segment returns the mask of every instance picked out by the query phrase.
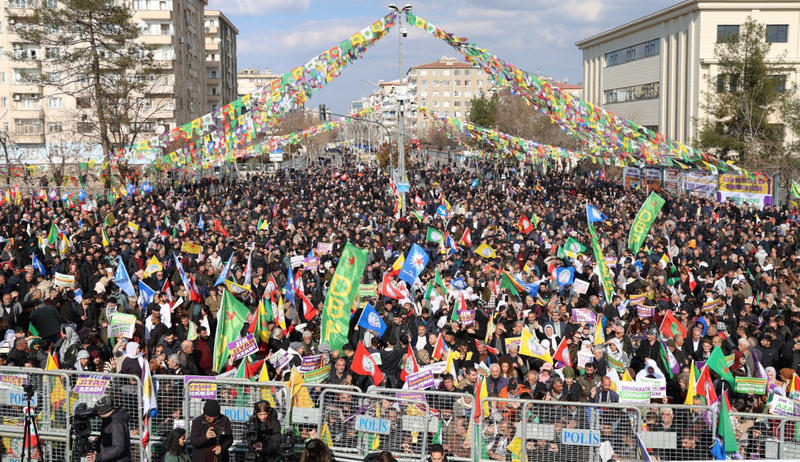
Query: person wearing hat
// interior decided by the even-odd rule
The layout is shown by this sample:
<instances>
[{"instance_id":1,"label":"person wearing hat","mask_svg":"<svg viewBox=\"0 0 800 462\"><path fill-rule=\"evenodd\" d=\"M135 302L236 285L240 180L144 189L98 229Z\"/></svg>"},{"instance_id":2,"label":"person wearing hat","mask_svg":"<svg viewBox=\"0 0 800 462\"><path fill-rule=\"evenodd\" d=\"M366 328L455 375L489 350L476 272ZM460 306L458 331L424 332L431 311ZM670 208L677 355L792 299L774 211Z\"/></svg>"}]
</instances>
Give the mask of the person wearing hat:
<instances>
[{"instance_id":1,"label":"person wearing hat","mask_svg":"<svg viewBox=\"0 0 800 462\"><path fill-rule=\"evenodd\" d=\"M101 420L100 436L98 438L98 452L87 454L86 462L132 462L130 447L129 414L123 409L115 407L109 396L104 395L97 402L94 409Z\"/></svg>"},{"instance_id":2,"label":"person wearing hat","mask_svg":"<svg viewBox=\"0 0 800 462\"><path fill-rule=\"evenodd\" d=\"M218 400L210 399L205 402L203 409L203 414L192 420L190 441L193 448L192 462L206 462L212 460L219 462L229 462L229 456L228 451L233 442L233 437L231 424L228 418L220 413L220 406Z\"/></svg>"},{"instance_id":3,"label":"person wearing hat","mask_svg":"<svg viewBox=\"0 0 800 462\"><path fill-rule=\"evenodd\" d=\"M660 350L660 344L657 340L657 334L655 328L651 328L646 331L646 337L645 341L642 341L636 351L630 365L634 370L638 370L643 367L647 359L652 359L659 358Z\"/></svg>"}]
</instances>

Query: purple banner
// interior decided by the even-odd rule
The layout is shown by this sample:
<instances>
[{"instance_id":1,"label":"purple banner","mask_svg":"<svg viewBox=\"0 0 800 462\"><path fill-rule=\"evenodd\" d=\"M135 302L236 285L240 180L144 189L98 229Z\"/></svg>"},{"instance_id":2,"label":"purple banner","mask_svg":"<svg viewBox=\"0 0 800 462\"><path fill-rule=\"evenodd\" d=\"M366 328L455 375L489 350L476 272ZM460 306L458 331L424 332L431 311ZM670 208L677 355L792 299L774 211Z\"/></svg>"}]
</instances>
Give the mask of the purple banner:
<instances>
[{"instance_id":1,"label":"purple banner","mask_svg":"<svg viewBox=\"0 0 800 462\"><path fill-rule=\"evenodd\" d=\"M654 314L655 308L653 307L648 307L639 305L639 306L635 307L637 308L637 313L640 318L649 318L653 316Z\"/></svg>"},{"instance_id":2,"label":"purple banner","mask_svg":"<svg viewBox=\"0 0 800 462\"><path fill-rule=\"evenodd\" d=\"M596 322L596 315L592 310L588 309L574 308L572 311L572 321L579 323L592 323L592 324Z\"/></svg>"},{"instance_id":3,"label":"purple banner","mask_svg":"<svg viewBox=\"0 0 800 462\"><path fill-rule=\"evenodd\" d=\"M308 356L302 357L302 363L299 367L299 372L309 372L317 369L322 366L322 354Z\"/></svg>"},{"instance_id":4,"label":"purple banner","mask_svg":"<svg viewBox=\"0 0 800 462\"><path fill-rule=\"evenodd\" d=\"M184 376L184 385L188 387L189 397L191 398L206 399L217 399L216 390L216 384L212 383L189 383L190 380L196 380L211 381L215 380L215 376Z\"/></svg>"},{"instance_id":5,"label":"purple banner","mask_svg":"<svg viewBox=\"0 0 800 462\"><path fill-rule=\"evenodd\" d=\"M408 385L408 389L415 390L422 390L427 389L433 387L435 383L433 374L430 370L426 370L406 376L406 384Z\"/></svg>"},{"instance_id":6,"label":"purple banner","mask_svg":"<svg viewBox=\"0 0 800 462\"><path fill-rule=\"evenodd\" d=\"M106 389L110 382L110 379L91 377L78 377L72 391L79 394L85 394L104 395Z\"/></svg>"},{"instance_id":7,"label":"purple banner","mask_svg":"<svg viewBox=\"0 0 800 462\"><path fill-rule=\"evenodd\" d=\"M473 325L475 321L475 310L458 310L458 314L459 322L465 326Z\"/></svg>"},{"instance_id":8,"label":"purple banner","mask_svg":"<svg viewBox=\"0 0 800 462\"><path fill-rule=\"evenodd\" d=\"M255 339L253 334L250 334L245 337L235 340L227 344L230 356L235 360L245 357L257 351L258 351L258 344Z\"/></svg>"}]
</instances>

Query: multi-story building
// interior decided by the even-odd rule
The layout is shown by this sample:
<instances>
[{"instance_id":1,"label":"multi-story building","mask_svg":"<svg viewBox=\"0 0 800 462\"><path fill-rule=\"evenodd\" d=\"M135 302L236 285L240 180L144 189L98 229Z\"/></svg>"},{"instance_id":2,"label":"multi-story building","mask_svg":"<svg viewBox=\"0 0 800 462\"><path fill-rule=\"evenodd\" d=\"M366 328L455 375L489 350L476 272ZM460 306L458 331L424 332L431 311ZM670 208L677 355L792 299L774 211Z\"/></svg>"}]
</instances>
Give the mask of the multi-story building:
<instances>
[{"instance_id":1,"label":"multi-story building","mask_svg":"<svg viewBox=\"0 0 800 462\"><path fill-rule=\"evenodd\" d=\"M140 42L153 46L152 57L158 72L141 103L140 115L148 117L141 127L143 137L189 122L206 111L203 13L207 0L132 0L133 20L141 29ZM29 84L25 78L25 74L47 72L48 65L45 59L60 51L56 49L41 50L20 41L13 26L18 17L32 14L33 0L10 0L5 8L0 8L0 115L0 129L8 133L12 141L22 148L40 148L50 143L95 143L94 137L88 137L93 126L91 104L88 99L60 94L54 88ZM8 59L23 56L24 60Z\"/></svg>"},{"instance_id":2,"label":"multi-story building","mask_svg":"<svg viewBox=\"0 0 800 462\"><path fill-rule=\"evenodd\" d=\"M212 112L238 98L237 81L236 38L238 30L220 10L206 10L205 15L205 54L207 93L207 112Z\"/></svg>"},{"instance_id":3,"label":"multi-story building","mask_svg":"<svg viewBox=\"0 0 800 462\"><path fill-rule=\"evenodd\" d=\"M437 61L412 67L408 72L408 78L410 94L418 106L425 107L433 111L462 120L468 119L472 99L482 93L489 95L497 90L487 74L467 63L461 62L451 57L442 57ZM412 128L418 131L424 126L422 115L418 114L414 118Z\"/></svg>"},{"instance_id":4,"label":"multi-story building","mask_svg":"<svg viewBox=\"0 0 800 462\"><path fill-rule=\"evenodd\" d=\"M716 44L737 33L748 17L766 25L766 39L771 45L767 59L782 59L786 72L777 78L789 85L795 84L800 66L800 18L797 1L689 0L577 42L583 53L583 82L585 99L681 142L690 143L698 136L699 128L708 117L703 108L710 92L725 91L724 76L720 76L717 59L714 53Z\"/></svg>"},{"instance_id":5,"label":"multi-story building","mask_svg":"<svg viewBox=\"0 0 800 462\"><path fill-rule=\"evenodd\" d=\"M251 93L257 89L281 77L280 75L272 73L268 68L263 73L254 68L245 68L237 74L237 85L238 97Z\"/></svg>"}]
</instances>

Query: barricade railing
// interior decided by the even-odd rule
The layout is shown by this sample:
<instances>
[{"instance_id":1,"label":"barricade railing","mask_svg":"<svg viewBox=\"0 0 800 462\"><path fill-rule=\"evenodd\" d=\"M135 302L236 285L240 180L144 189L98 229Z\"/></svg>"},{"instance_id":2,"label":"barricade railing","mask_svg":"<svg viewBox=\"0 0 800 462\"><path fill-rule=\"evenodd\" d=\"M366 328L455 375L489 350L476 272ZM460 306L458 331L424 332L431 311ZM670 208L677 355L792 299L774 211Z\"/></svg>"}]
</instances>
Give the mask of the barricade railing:
<instances>
[{"instance_id":1,"label":"barricade railing","mask_svg":"<svg viewBox=\"0 0 800 462\"><path fill-rule=\"evenodd\" d=\"M184 383L187 376L177 375L153 375L156 386L156 399L158 414L150 420L150 446L154 457L161 454L168 433L175 428L184 428L185 422L183 409L184 403Z\"/></svg>"},{"instance_id":2,"label":"barricade railing","mask_svg":"<svg viewBox=\"0 0 800 462\"><path fill-rule=\"evenodd\" d=\"M262 400L268 401L277 414L278 420L283 423L289 421L290 399L290 390L284 382L255 382L245 379L237 379L227 378L217 381L215 377L193 377L185 381L183 401L184 427L189 435L191 431L192 420L202 415L205 402L209 399L216 399L220 405L221 414L225 416L230 420L234 442L231 451L233 460L242 460L248 449L244 441L245 426L252 413L255 403Z\"/></svg>"},{"instance_id":3,"label":"barricade railing","mask_svg":"<svg viewBox=\"0 0 800 462\"><path fill-rule=\"evenodd\" d=\"M798 418L796 417L767 414L761 414L730 412L731 419L740 453L744 459L800 459L800 441L795 430L800 430Z\"/></svg>"},{"instance_id":4,"label":"barricade railing","mask_svg":"<svg viewBox=\"0 0 800 462\"><path fill-rule=\"evenodd\" d=\"M707 407L699 406L657 404L638 405L640 420L638 434L651 456L657 456L662 460L713 460L710 450L717 428L717 414Z\"/></svg>"},{"instance_id":5,"label":"barricade railing","mask_svg":"<svg viewBox=\"0 0 800 462\"><path fill-rule=\"evenodd\" d=\"M430 408L427 403L421 401L371 393L361 393L347 390L325 389L320 396L320 419L318 423L318 435L330 447L337 460L351 459L362 460L365 455L372 452L389 451L400 461L409 460L419 461L427 458L428 434L431 430Z\"/></svg>"},{"instance_id":6,"label":"barricade railing","mask_svg":"<svg viewBox=\"0 0 800 462\"><path fill-rule=\"evenodd\" d=\"M287 420L281 423L284 428L293 428L296 434L303 440L308 439L311 435L311 430L317 430L321 410L320 407L320 401L323 391L328 390L349 391L358 393L362 392L358 387L350 385L338 384L315 384L303 383L298 391L298 395L294 400L294 404L291 415L291 421Z\"/></svg>"},{"instance_id":7,"label":"barricade railing","mask_svg":"<svg viewBox=\"0 0 800 462\"><path fill-rule=\"evenodd\" d=\"M468 427L472 414L473 407L472 403L473 397L470 393L429 390L420 390L398 389L379 387L373 385L368 388L367 393L413 400L427 403L431 411L431 421L428 428L437 429L429 434L429 443L437 442L443 445L448 453L448 460L457 461L474 461L473 445L469 444L470 436L464 424ZM455 428L458 422L458 429Z\"/></svg>"}]
</instances>

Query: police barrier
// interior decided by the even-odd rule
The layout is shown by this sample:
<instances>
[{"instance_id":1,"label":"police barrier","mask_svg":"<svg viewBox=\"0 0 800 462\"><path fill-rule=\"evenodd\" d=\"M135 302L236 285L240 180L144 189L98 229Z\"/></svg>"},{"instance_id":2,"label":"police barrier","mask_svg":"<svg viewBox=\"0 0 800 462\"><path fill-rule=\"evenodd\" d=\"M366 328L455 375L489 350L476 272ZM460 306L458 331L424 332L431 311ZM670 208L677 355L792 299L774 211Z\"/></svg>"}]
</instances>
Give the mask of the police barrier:
<instances>
[{"instance_id":1,"label":"police barrier","mask_svg":"<svg viewBox=\"0 0 800 462\"><path fill-rule=\"evenodd\" d=\"M360 393L346 390L326 389L320 395L320 419L317 426L319 436L331 449L337 459L362 459L368 453L383 451L389 451L399 460L411 460L418 461L427 458L428 441L432 428L430 409L427 403L422 401L370 393Z\"/></svg>"},{"instance_id":2,"label":"police barrier","mask_svg":"<svg viewBox=\"0 0 800 462\"><path fill-rule=\"evenodd\" d=\"M777 459L781 460L800 459L800 422L796 417L766 414L759 414L730 412L731 420L735 433L739 451L745 459Z\"/></svg>"},{"instance_id":3,"label":"police barrier","mask_svg":"<svg viewBox=\"0 0 800 462\"><path fill-rule=\"evenodd\" d=\"M220 405L221 414L228 418L231 424L234 443L231 449L232 460L243 460L248 449L243 439L246 423L251 416L255 403L262 400L268 401L277 414L278 418L284 427L289 420L289 414L291 394L287 385L282 382L255 382L245 379L236 379L228 378L217 380L213 377L193 377L186 380L184 384L183 409L184 417L184 427L190 435L192 420L202 415L205 402L209 399L216 399Z\"/></svg>"},{"instance_id":4,"label":"police barrier","mask_svg":"<svg viewBox=\"0 0 800 462\"><path fill-rule=\"evenodd\" d=\"M152 377L156 384L156 398L158 414L150 420L150 445L154 458L163 452L163 445L169 432L176 427L184 428L185 422L183 409L184 401L184 384L187 377L178 375L157 375Z\"/></svg>"}]
</instances>

